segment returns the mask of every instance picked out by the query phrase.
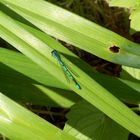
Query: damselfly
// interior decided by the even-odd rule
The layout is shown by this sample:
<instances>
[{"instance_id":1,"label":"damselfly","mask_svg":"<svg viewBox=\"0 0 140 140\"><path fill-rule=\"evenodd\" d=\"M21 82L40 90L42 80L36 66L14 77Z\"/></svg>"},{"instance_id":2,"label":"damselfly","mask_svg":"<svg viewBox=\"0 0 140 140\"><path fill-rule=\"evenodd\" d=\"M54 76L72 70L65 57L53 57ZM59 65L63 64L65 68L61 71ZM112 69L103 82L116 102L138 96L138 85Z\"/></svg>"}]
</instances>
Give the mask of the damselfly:
<instances>
[{"instance_id":1,"label":"damselfly","mask_svg":"<svg viewBox=\"0 0 140 140\"><path fill-rule=\"evenodd\" d=\"M58 52L55 50L54 50L51 52L53 57L57 59L58 62L62 68L66 76L70 79L75 83L77 89L81 89L81 87L77 82L73 75L72 74L72 73L66 64L62 61L60 56Z\"/></svg>"}]
</instances>

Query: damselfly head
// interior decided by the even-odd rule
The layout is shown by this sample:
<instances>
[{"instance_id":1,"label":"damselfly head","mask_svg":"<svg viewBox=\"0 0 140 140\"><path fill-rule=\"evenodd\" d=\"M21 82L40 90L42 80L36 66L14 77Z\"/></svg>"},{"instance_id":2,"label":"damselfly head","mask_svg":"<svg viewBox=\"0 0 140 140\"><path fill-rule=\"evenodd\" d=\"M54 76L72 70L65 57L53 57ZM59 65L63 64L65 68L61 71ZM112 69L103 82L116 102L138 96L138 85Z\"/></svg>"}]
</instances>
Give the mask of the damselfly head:
<instances>
[{"instance_id":1,"label":"damselfly head","mask_svg":"<svg viewBox=\"0 0 140 140\"><path fill-rule=\"evenodd\" d=\"M57 51L55 50L54 50L50 53L54 56L58 55L57 54Z\"/></svg>"}]
</instances>

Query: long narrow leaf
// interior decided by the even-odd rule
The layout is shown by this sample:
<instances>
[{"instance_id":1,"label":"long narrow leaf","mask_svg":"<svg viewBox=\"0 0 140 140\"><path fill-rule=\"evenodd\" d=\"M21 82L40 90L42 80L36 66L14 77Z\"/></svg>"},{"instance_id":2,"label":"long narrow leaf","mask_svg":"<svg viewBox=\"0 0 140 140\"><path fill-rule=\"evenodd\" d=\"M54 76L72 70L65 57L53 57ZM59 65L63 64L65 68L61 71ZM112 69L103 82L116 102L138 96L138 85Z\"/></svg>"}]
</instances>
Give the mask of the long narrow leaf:
<instances>
[{"instance_id":1,"label":"long narrow leaf","mask_svg":"<svg viewBox=\"0 0 140 140\"><path fill-rule=\"evenodd\" d=\"M69 60L62 56L62 58L66 63L71 64L73 69L78 73L79 77L75 78L82 88L81 90L76 89L74 82L70 84L66 83L65 77L64 76L60 68L56 63L56 62L52 56L51 53L52 48L48 46L42 42L34 36L28 32L9 17L3 13L1 11L0 15L1 21L2 26L0 26L1 32L1 37L5 39L6 40L23 53L43 68L58 79L64 84L65 84L79 95L105 113L114 120L120 124L124 127L138 136L140 136L140 123L140 119L138 116L122 103L108 91L99 84L85 73L69 61Z\"/></svg>"},{"instance_id":2,"label":"long narrow leaf","mask_svg":"<svg viewBox=\"0 0 140 140\"><path fill-rule=\"evenodd\" d=\"M76 96L74 92L70 91L68 91L68 87L67 87L62 84L54 77L47 72L45 71L35 64L30 60L21 54L16 52L1 48L0 51L0 60L2 64L0 66L0 77L1 81L0 87L1 91L6 91L4 92L11 96L10 97L19 101L24 99L26 101L24 102L29 101L35 103L40 103L46 105L56 105L50 102L48 96L52 98L53 98L55 102L58 101L57 104L64 107L70 107L75 101L79 100L79 96ZM121 77L122 78L115 78L102 74L100 74L89 69L91 69L91 68L80 60L75 58L74 61L78 61L76 63L79 67L84 66L81 68L87 68L83 70L88 73L94 79L101 84L104 88L108 89L111 93L123 101L137 104L140 100L140 85L138 81L131 80L131 79L129 75L124 76L124 72L122 72ZM59 97L63 96L62 99L54 98L54 94L52 94L52 92L49 94L48 90L42 87L42 88L41 87L42 84L48 87L50 92L51 89L61 96ZM73 60L72 57L71 53L69 53L65 49L65 48L61 46L61 51L66 51L64 52L70 55L71 55L70 60ZM66 105L65 98L70 100L73 102L69 102ZM40 32L37 32L37 33L39 37L43 36L44 37L44 34L40 34ZM21 91L19 95L17 90L17 88ZM12 96L12 92L16 93L18 94ZM40 93L40 88L44 90ZM44 96L42 92L47 95L47 97ZM44 38L44 39L46 42L47 38ZM16 78L13 83L13 80L11 80ZM32 92L34 97L31 96ZM37 84L41 84L40 86L38 85L37 87ZM27 84L22 84L23 82ZM66 91L62 89L67 89ZM127 77L128 79L124 78ZM15 98L12 97L15 96Z\"/></svg>"},{"instance_id":3,"label":"long narrow leaf","mask_svg":"<svg viewBox=\"0 0 140 140\"><path fill-rule=\"evenodd\" d=\"M55 140L75 140L77 139L59 129L41 118L22 107L5 96L1 93L0 94L0 133L4 135L13 140L44 140L48 139Z\"/></svg>"},{"instance_id":4,"label":"long narrow leaf","mask_svg":"<svg viewBox=\"0 0 140 140\"><path fill-rule=\"evenodd\" d=\"M33 0L28 0L25 2L22 0L0 0L16 12L21 15L42 30L47 33L55 37L72 44L80 48L96 55L102 58L116 63L134 67L139 68L140 68L140 58L139 60L140 49L139 45L128 40L118 35L117 34L97 25L97 24L91 22L71 13L67 11L42 0L35 1ZM113 47L118 48L117 52L114 51Z\"/></svg>"}]
</instances>

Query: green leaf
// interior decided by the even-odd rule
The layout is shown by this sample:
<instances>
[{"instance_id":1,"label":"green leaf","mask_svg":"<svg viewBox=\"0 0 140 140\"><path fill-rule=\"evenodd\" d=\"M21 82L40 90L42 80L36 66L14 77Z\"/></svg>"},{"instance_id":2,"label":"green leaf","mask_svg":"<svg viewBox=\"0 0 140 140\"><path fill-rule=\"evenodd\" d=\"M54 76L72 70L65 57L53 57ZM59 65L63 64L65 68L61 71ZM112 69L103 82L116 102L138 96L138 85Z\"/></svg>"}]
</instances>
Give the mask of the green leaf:
<instances>
[{"instance_id":1,"label":"green leaf","mask_svg":"<svg viewBox=\"0 0 140 140\"><path fill-rule=\"evenodd\" d=\"M140 20L139 22L140 16L140 6L138 7L137 8L137 9L132 11L131 16L130 14L131 24L130 25L132 29L136 31L140 31Z\"/></svg>"},{"instance_id":2,"label":"green leaf","mask_svg":"<svg viewBox=\"0 0 140 140\"><path fill-rule=\"evenodd\" d=\"M137 79L137 81L138 83L138 79L140 83L140 69L133 68L131 67L124 66L122 67L124 71L130 75L132 78L133 76L133 79ZM135 80L135 81L136 81L136 80Z\"/></svg>"},{"instance_id":3,"label":"green leaf","mask_svg":"<svg viewBox=\"0 0 140 140\"><path fill-rule=\"evenodd\" d=\"M139 60L140 49L139 45L128 40L120 36L115 33L108 30L98 25L80 17L67 11L47 2L41 0L37 1L31 0L26 1L26 3L21 0L1 0L3 3L22 16L30 22L39 28L43 31L59 39L76 46L95 55L112 62L129 66L140 68L140 58ZM118 48L118 52L114 52L112 48L114 46Z\"/></svg>"},{"instance_id":4,"label":"green leaf","mask_svg":"<svg viewBox=\"0 0 140 140\"><path fill-rule=\"evenodd\" d=\"M78 100L81 98L75 94L71 91L67 90L63 90L68 88L60 82L53 76L34 63L29 59L23 55L19 53L2 48L0 48L0 80L0 91L4 93L11 98L19 102L25 103L29 102L33 104L43 105L56 107L60 106L65 107L69 107Z\"/></svg>"},{"instance_id":5,"label":"green leaf","mask_svg":"<svg viewBox=\"0 0 140 140\"><path fill-rule=\"evenodd\" d=\"M0 90L4 92L6 95L19 102L30 102L34 104L37 104L51 106L58 106L69 107L79 100L81 98L78 96L73 92L68 90L63 90L68 87L66 87L62 84L53 76L39 67L39 66L34 63L29 59L23 55L19 53L2 48L0 48L0 60L2 64L0 64L0 80ZM124 101L126 102L135 103L139 103L140 99L140 83L137 81L130 81L131 79L126 74L127 79L123 77L124 73L125 72L121 73L121 79L112 77L92 71L90 71L90 67L84 63L83 64L80 60L79 62L81 62L85 69L91 76L105 88L109 90L112 94ZM128 91L127 94L124 92ZM119 88L116 88L116 84L117 86ZM19 91L20 89L20 93L19 95Z\"/></svg>"},{"instance_id":6,"label":"green leaf","mask_svg":"<svg viewBox=\"0 0 140 140\"><path fill-rule=\"evenodd\" d=\"M138 0L122 0L124 1L120 0L109 0L110 7L111 6L116 6L120 7L133 8L133 9L130 16L130 21L131 19L130 26L131 28L130 33L132 33L132 34L136 32L136 31L140 31L140 26L139 22L140 16L140 1Z\"/></svg>"},{"instance_id":7,"label":"green leaf","mask_svg":"<svg viewBox=\"0 0 140 140\"><path fill-rule=\"evenodd\" d=\"M0 94L0 133L4 135L13 140L44 140L48 139L55 140L76 140L76 138L75 138L49 123L36 115L32 113L26 109L22 107L5 96L1 93Z\"/></svg>"},{"instance_id":8,"label":"green leaf","mask_svg":"<svg viewBox=\"0 0 140 140\"><path fill-rule=\"evenodd\" d=\"M128 140L129 131L123 128L100 111L96 108L94 107L90 104L85 101L82 100L74 105L71 109L71 110L67 115L68 120L64 128L64 131L74 136L80 140L120 140Z\"/></svg>"},{"instance_id":9,"label":"green leaf","mask_svg":"<svg viewBox=\"0 0 140 140\"><path fill-rule=\"evenodd\" d=\"M0 48L0 60L2 63L0 66L0 79L2 79L0 82L0 88L6 95L19 102L30 102L34 104L37 104L51 106L58 106L69 107L80 99L79 95L78 97L73 91L63 90L68 87L66 87L62 84L52 75L42 69L25 56L19 53L2 48ZM105 88L109 90L112 94L124 101L126 102L135 103L139 103L140 99L140 84L139 82L135 80L131 81L131 79L126 74L127 79L123 77L124 73L125 72L121 73L121 78L115 78L102 74L95 72L87 65L81 61L78 61L77 65L78 63L79 67L82 63L83 68L87 68L84 70ZM20 90L20 95L18 91L18 90ZM124 92L128 91L127 94ZM13 79L17 79L15 80L13 82ZM116 84L117 86L119 88L116 88ZM39 33L38 31L39 36L41 36ZM45 85L45 87L43 86L41 85Z\"/></svg>"},{"instance_id":10,"label":"green leaf","mask_svg":"<svg viewBox=\"0 0 140 140\"><path fill-rule=\"evenodd\" d=\"M124 7L129 8L134 8L140 5L140 1L138 0L108 0L108 1L111 7L112 6Z\"/></svg>"},{"instance_id":11,"label":"green leaf","mask_svg":"<svg viewBox=\"0 0 140 140\"><path fill-rule=\"evenodd\" d=\"M139 92L138 94L140 94L140 69L132 68L133 67L122 66L122 70L120 74L120 80L127 85L133 89Z\"/></svg>"},{"instance_id":12,"label":"green leaf","mask_svg":"<svg viewBox=\"0 0 140 140\"><path fill-rule=\"evenodd\" d=\"M25 28L19 24L13 19L9 16L3 12L1 12L0 15L0 19L1 25L0 27L1 37L6 40L16 48L21 51L24 55L28 56L31 60L35 62L39 65L45 70L58 79L64 84L66 85L72 90L87 101L93 105L95 105L97 108L105 113L111 118L127 129L133 133L138 136L140 136L140 120L139 116L132 111L115 97L111 94L109 90L106 89L95 80L91 78L88 74L83 71L78 67L70 61L70 59L61 53L60 54L64 62L72 67L72 69L78 73L79 77L75 77L76 80L80 85L82 87L79 91L72 82L68 84L61 70L56 61L52 56L51 53L54 48L52 46L54 45L51 41L46 35L46 39L47 37L49 43L46 44L41 40L35 36ZM132 46L132 44L138 49L133 49L131 47L126 47L125 49L130 51L131 49L135 52L132 53L136 60L136 57L140 58L134 54L139 54L139 51L138 46L130 42L129 42ZM35 8L33 4L35 2L35 5L40 4L37 2L43 2L42 4L38 6L43 6L45 2L41 1L42 0L36 1L32 1L32 0L29 2L33 2L32 5L26 3L27 8L28 8L28 4L31 6ZM25 3L26 2L20 1L22 0L17 0L17 2L20 6L19 2L23 2L23 7ZM76 41L77 40L76 36L72 36L75 34L68 34L73 37ZM135 65L140 63L138 61L134 61ZM127 59L127 64L129 59L124 58L125 62ZM41 12L43 7L39 7ZM29 11L27 15L31 15ZM36 19L40 19L37 15ZM68 33L69 29L67 26L67 31ZM83 40L83 37L78 39ZM33 10L37 11L39 10L35 9ZM55 33L57 33L57 30L55 30ZM49 29L54 29L52 28L46 28ZM104 34L106 38L107 35ZM33 17L34 13L33 15L30 17ZM71 23L75 23L74 21ZM87 41L86 39L83 41ZM119 57L120 59L121 61L121 57ZM38 22L33 21L36 23ZM55 10L54 7L53 10ZM19 11L23 8L20 9ZM44 27L46 30L45 26ZM104 28L103 31L104 33ZM98 50L99 52L99 47Z\"/></svg>"}]
</instances>

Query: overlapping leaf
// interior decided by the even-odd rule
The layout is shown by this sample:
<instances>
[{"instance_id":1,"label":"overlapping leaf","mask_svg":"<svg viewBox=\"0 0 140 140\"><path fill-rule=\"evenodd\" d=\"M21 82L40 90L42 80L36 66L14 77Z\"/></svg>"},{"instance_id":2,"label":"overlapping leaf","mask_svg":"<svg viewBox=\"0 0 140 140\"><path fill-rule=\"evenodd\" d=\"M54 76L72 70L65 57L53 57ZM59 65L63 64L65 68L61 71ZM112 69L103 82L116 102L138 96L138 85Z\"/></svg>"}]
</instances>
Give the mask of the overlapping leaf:
<instances>
[{"instance_id":1,"label":"overlapping leaf","mask_svg":"<svg viewBox=\"0 0 140 140\"><path fill-rule=\"evenodd\" d=\"M63 59L66 63L71 64L73 69L77 72L79 76L76 80L81 85L82 89L80 90L75 88L74 84L67 84L65 78L60 69L51 55L51 51L53 50L53 46L51 42L51 38L50 40L48 36L48 41L47 45L38 38L29 32L22 26L16 23L12 18L1 12L1 27L0 25L1 32L1 36L19 50L51 74L53 75L63 83L93 105L94 105L114 120L123 126L130 131L139 136L140 134L140 124L137 122L140 122L140 118L117 99L111 95L109 91L104 88L98 83L81 70L76 66L69 61L69 60L62 56ZM83 49L87 46L90 46L93 50L97 52L106 58L113 56L114 58L120 60L116 62L123 61L127 63L129 58L134 64L129 61L129 65L132 65L139 68L139 61L133 61L139 58L139 50L138 46L140 45L135 44L116 35L115 38L115 42L110 46L110 39L106 38L100 42L98 39L103 37L107 37L109 35L115 35L110 32L102 28L95 25L99 30L94 30L100 34L96 34L96 40L94 37L91 30L88 35L88 39L87 39L83 40L82 35L76 34L80 36L74 36L76 32L71 31L69 27L66 28L61 36L64 40L64 34L67 41L70 42L74 42L75 45L77 40L80 40L79 47L81 42L81 44ZM41 1L34 1L30 0L26 3L20 0L16 1L9 1L9 3L12 2L9 6L17 12L26 18L29 17L28 21L29 20L40 27L43 27L44 30L48 29L60 37L58 29L65 29L59 24L61 23L54 21L49 20L45 20L45 22L48 21L47 24L44 24L42 18L37 14L41 12L37 11L39 10L43 12L44 2L40 0ZM105 46L109 47L121 46L115 43L121 42L122 38L124 42L120 44L124 47L124 52L120 50L121 53L116 53L114 56L114 52L110 53L111 52L107 50L103 50L107 47ZM86 27L89 24L93 24L87 21L85 19L81 26L72 27L77 30L82 29L84 21L86 23ZM98 47L94 49L89 45L93 43L92 39ZM53 6L49 5L50 13L54 13L51 9L55 10ZM105 48L99 50L99 45L104 46ZM76 23L74 19L73 19L71 23ZM68 16L70 13L64 12ZM33 1L32 6L29 3ZM33 7L28 10L29 6ZM43 16L46 16L45 11ZM35 11L33 13L29 10ZM13 3L18 5L12 5ZM131 45L134 45L132 49ZM40 9L35 9L38 7ZM58 13L55 11L56 15ZM75 18L72 14L71 16ZM104 33L102 35L101 31ZM38 4L42 4L39 6ZM89 37L91 34L91 38ZM108 44L106 44L106 40ZM43 13L40 14L43 15ZM69 22L63 22L68 23ZM70 39L70 41L67 40ZM82 39L83 43L82 45ZM83 31L85 30L80 30ZM126 49L126 54L125 52Z\"/></svg>"}]
</instances>

